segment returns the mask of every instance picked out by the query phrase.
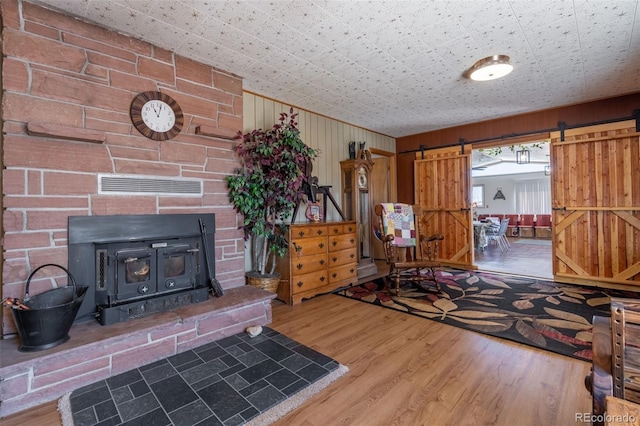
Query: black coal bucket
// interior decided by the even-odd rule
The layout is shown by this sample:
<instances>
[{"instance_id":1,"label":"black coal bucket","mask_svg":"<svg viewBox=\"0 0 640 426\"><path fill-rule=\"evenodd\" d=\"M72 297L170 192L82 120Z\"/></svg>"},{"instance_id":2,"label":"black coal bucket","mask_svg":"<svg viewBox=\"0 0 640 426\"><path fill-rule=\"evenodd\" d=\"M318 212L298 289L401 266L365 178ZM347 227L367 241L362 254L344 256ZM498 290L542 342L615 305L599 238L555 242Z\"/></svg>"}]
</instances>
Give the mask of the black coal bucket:
<instances>
[{"instance_id":1,"label":"black coal bucket","mask_svg":"<svg viewBox=\"0 0 640 426\"><path fill-rule=\"evenodd\" d=\"M28 352L49 349L70 340L68 333L74 321L88 288L87 286L77 286L74 279L68 270L60 265L52 264L45 264L35 269L29 276L26 284L25 295L23 302L29 309L20 309L13 306L11 310L21 339L19 351ZM68 286L53 289L31 297L29 295L29 288L32 277L41 269L50 265L64 270L68 276Z\"/></svg>"}]
</instances>

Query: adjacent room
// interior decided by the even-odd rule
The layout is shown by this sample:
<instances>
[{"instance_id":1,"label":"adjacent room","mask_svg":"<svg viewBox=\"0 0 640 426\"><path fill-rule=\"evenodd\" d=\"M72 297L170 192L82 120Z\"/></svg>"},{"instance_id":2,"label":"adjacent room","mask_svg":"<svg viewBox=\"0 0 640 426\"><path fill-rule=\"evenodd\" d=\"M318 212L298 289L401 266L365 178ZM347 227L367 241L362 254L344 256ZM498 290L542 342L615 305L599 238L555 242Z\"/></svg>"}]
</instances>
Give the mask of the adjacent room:
<instances>
[{"instance_id":1,"label":"adjacent room","mask_svg":"<svg viewBox=\"0 0 640 426\"><path fill-rule=\"evenodd\" d=\"M640 0L436 1L1 0L2 17L1 253L0 424L5 425L419 425L635 425L640 417L638 321L640 293Z\"/></svg>"},{"instance_id":2,"label":"adjacent room","mask_svg":"<svg viewBox=\"0 0 640 426\"><path fill-rule=\"evenodd\" d=\"M472 160L473 203L475 263L480 269L485 270L532 276L548 279L553 279L551 244L551 201L549 140L524 144L510 145L473 149ZM495 225L499 225L501 221L506 221L505 231L502 236ZM493 228L488 227L488 220L494 224Z\"/></svg>"}]
</instances>

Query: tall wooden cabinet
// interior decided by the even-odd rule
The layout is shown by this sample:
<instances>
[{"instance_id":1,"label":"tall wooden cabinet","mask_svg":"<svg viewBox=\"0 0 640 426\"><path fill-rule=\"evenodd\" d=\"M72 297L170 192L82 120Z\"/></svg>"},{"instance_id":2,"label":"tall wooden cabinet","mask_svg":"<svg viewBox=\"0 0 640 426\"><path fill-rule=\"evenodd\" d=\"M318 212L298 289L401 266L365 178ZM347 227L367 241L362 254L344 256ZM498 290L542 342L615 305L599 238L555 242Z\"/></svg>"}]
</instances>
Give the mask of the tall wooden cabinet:
<instances>
[{"instance_id":1,"label":"tall wooden cabinet","mask_svg":"<svg viewBox=\"0 0 640 426\"><path fill-rule=\"evenodd\" d=\"M289 305L293 305L318 294L327 293L344 286L357 284L357 249L356 226L355 220L345 222L330 222L295 224L290 225L288 236L289 246L286 255L278 260L278 272L282 275L276 297Z\"/></svg>"}]
</instances>

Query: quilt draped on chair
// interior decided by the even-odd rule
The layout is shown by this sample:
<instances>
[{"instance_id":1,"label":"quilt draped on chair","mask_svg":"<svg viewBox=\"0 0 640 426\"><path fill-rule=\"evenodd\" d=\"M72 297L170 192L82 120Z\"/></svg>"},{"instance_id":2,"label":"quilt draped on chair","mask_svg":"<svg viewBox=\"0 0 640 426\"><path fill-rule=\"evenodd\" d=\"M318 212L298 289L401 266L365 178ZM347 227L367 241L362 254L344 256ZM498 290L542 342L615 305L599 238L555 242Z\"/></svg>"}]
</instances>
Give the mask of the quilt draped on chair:
<instances>
[{"instance_id":1,"label":"quilt draped on chair","mask_svg":"<svg viewBox=\"0 0 640 426\"><path fill-rule=\"evenodd\" d=\"M391 243L396 246L407 247L416 245L416 236L414 216L412 206L407 204L393 203L381 203L383 212L382 217L384 235L393 235L394 239Z\"/></svg>"}]
</instances>

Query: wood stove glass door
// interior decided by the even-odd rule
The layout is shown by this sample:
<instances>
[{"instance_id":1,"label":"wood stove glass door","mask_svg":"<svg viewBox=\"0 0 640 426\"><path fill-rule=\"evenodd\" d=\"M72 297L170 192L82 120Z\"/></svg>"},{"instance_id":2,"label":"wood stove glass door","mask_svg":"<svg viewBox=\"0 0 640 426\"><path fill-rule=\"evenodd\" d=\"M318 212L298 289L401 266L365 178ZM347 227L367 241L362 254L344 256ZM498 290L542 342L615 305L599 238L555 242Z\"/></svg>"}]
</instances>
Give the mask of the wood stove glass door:
<instances>
[{"instance_id":1,"label":"wood stove glass door","mask_svg":"<svg viewBox=\"0 0 640 426\"><path fill-rule=\"evenodd\" d=\"M116 252L117 271L116 280L116 300L119 301L140 297L146 297L157 292L156 267L156 261L155 250L145 249L125 249Z\"/></svg>"}]
</instances>

